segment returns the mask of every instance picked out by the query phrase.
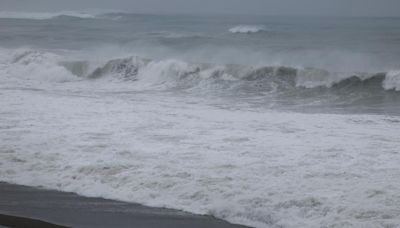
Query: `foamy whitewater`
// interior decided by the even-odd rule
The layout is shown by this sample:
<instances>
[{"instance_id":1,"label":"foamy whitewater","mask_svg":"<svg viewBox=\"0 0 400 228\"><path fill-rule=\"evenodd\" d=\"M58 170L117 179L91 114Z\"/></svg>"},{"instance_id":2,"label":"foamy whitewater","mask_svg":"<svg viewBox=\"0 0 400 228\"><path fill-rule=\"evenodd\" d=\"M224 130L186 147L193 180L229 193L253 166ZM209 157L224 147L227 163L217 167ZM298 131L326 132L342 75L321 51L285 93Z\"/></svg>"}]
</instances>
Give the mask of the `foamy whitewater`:
<instances>
[{"instance_id":1,"label":"foamy whitewater","mask_svg":"<svg viewBox=\"0 0 400 228\"><path fill-rule=\"evenodd\" d=\"M335 227L400 227L400 32L400 18L326 18L155 16L122 13L90 14L82 13L38 14L1 12L0 25L0 181L42 187L81 194L211 215L231 222L260 228Z\"/></svg>"}]
</instances>

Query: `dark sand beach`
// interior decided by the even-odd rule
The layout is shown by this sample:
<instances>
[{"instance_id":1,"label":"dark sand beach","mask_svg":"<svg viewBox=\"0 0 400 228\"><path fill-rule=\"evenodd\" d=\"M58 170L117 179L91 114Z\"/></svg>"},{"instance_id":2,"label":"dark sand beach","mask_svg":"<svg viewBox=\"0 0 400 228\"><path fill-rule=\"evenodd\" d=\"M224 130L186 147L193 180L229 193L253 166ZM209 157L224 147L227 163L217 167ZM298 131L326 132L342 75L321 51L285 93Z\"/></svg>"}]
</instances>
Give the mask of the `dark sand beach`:
<instances>
[{"instance_id":1,"label":"dark sand beach","mask_svg":"<svg viewBox=\"0 0 400 228\"><path fill-rule=\"evenodd\" d=\"M208 216L202 216L169 209L147 207L142 205L103 199L83 197L72 193L68 193L53 191L5 183L0 183L0 226L13 227L142 227L155 228L182 227L201 228L205 227L214 228L237 228L245 226L234 225L224 221Z\"/></svg>"}]
</instances>

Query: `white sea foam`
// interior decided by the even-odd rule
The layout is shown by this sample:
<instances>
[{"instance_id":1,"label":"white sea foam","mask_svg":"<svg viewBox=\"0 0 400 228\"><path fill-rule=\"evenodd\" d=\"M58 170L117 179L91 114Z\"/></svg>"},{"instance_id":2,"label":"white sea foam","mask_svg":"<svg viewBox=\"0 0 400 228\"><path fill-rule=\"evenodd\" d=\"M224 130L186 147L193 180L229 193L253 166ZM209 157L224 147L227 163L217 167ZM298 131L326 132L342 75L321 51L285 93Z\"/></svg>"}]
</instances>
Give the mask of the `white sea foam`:
<instances>
[{"instance_id":1,"label":"white sea foam","mask_svg":"<svg viewBox=\"0 0 400 228\"><path fill-rule=\"evenodd\" d=\"M2 13L3 18L51 19L35 23L0 19L2 27L0 37L2 47L30 46L37 49L0 50L0 181L37 186L156 206L174 208L201 214L207 214L236 223L269 228L309 227L314 228L395 228L400 224L400 104L399 71L375 74L398 68L398 42L385 42L375 46L377 40L395 41L399 36L398 30L392 30L393 19L381 19L378 26L367 19L360 21L337 19L311 21L288 18L275 18L273 27L268 27L260 17L249 17L250 25L237 26L241 18L206 18L186 16L169 17L152 15L79 13L73 12L25 14ZM100 20L81 21L61 15L96 17ZM316 111L347 114L308 114ZM286 112L298 109L305 113Z\"/></svg>"},{"instance_id":2,"label":"white sea foam","mask_svg":"<svg viewBox=\"0 0 400 228\"><path fill-rule=\"evenodd\" d=\"M72 75L67 69L59 64L59 62L62 58L56 54L27 49L21 49L14 51L9 51L7 57L4 56L0 58L0 73L2 77L13 78L18 78L27 80L44 81L63 82L67 81L76 80L77 78ZM3 49L4 54L8 52Z\"/></svg>"},{"instance_id":3,"label":"white sea foam","mask_svg":"<svg viewBox=\"0 0 400 228\"><path fill-rule=\"evenodd\" d=\"M298 77L297 75L296 85L300 87L311 88L313 88L321 86L331 87L334 83L339 81L341 78L336 74L322 69L312 68L303 68L298 71Z\"/></svg>"},{"instance_id":4,"label":"white sea foam","mask_svg":"<svg viewBox=\"0 0 400 228\"><path fill-rule=\"evenodd\" d=\"M234 89L239 85L248 83L255 80L260 80L264 85L264 90L279 83L286 84L284 88L297 87L312 89L318 87L330 88L340 82L352 77L356 77L361 81L380 76L372 73L332 72L322 69L306 67L264 66L255 67L231 64L225 65L191 63L174 59L156 60L147 59L134 56L112 59L87 57L83 59L76 59L48 52L29 49L20 49L16 50L0 49L0 68L7 77L16 77L34 80L57 81L67 81L81 79L91 79L104 78L117 81L129 79L135 82L134 87L138 89L183 87L187 88L199 85L209 87L203 89L212 89L211 84L224 83L223 87ZM399 72L391 71L386 74L382 74L384 78L381 85L383 90L399 90Z\"/></svg>"},{"instance_id":5,"label":"white sea foam","mask_svg":"<svg viewBox=\"0 0 400 228\"><path fill-rule=\"evenodd\" d=\"M156 89L198 84L207 92L220 89L227 83L252 83L265 78L279 84L275 75L294 73L292 68L256 68L231 65L194 64L178 60L151 60L132 57L103 60L76 59L48 52L28 49L0 50L0 102L2 106L0 114L0 181L44 187L82 194L183 210L195 213L212 215L232 222L258 227L394 227L400 223L400 167L400 133L400 117L379 115L343 115L286 113L269 110L263 106L252 107L247 103L216 96L211 98L191 93L180 96L168 90ZM318 70L304 69L304 81L320 80ZM387 89L393 89L398 76L397 72L390 72L384 83Z\"/></svg>"},{"instance_id":6,"label":"white sea foam","mask_svg":"<svg viewBox=\"0 0 400 228\"><path fill-rule=\"evenodd\" d=\"M256 33L264 31L266 31L266 30L265 26L257 25L238 25L240 26L236 26L229 29L229 32L234 33Z\"/></svg>"},{"instance_id":7,"label":"white sea foam","mask_svg":"<svg viewBox=\"0 0 400 228\"><path fill-rule=\"evenodd\" d=\"M383 87L387 90L393 90L400 91L400 71L390 71L386 76L386 77L383 83Z\"/></svg>"},{"instance_id":8,"label":"white sea foam","mask_svg":"<svg viewBox=\"0 0 400 228\"><path fill-rule=\"evenodd\" d=\"M76 82L57 84L40 84L29 87L1 90L0 102L2 106L0 122L0 180L15 183L74 192L87 196L94 196L178 209L201 214L207 214L236 223L261 227L394 227L400 223L400 173L398 152L400 148L399 117L376 116L281 113L230 103L226 110L226 101L216 99L208 101L190 96L179 97L162 93L123 93L108 83L97 81L92 83ZM109 92L104 93L103 88L109 88Z\"/></svg>"}]
</instances>

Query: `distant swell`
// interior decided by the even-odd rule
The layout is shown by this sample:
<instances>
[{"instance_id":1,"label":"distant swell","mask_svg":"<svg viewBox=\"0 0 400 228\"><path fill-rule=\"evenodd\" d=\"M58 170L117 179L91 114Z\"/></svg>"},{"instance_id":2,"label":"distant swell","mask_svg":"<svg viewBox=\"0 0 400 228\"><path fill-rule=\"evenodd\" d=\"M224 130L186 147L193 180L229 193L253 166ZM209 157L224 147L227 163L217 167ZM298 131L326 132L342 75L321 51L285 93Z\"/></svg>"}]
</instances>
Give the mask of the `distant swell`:
<instances>
[{"instance_id":1,"label":"distant swell","mask_svg":"<svg viewBox=\"0 0 400 228\"><path fill-rule=\"evenodd\" d=\"M42 20L51 19L63 16L73 17L82 18L94 18L97 16L87 13L81 12L67 11L51 13L47 12L11 12L4 11L0 12L0 18L17 19L25 19Z\"/></svg>"},{"instance_id":2,"label":"distant swell","mask_svg":"<svg viewBox=\"0 0 400 228\"><path fill-rule=\"evenodd\" d=\"M229 32L234 33L244 33L242 34L256 33L264 31L266 31L264 26L256 25L240 25L229 29Z\"/></svg>"}]
</instances>

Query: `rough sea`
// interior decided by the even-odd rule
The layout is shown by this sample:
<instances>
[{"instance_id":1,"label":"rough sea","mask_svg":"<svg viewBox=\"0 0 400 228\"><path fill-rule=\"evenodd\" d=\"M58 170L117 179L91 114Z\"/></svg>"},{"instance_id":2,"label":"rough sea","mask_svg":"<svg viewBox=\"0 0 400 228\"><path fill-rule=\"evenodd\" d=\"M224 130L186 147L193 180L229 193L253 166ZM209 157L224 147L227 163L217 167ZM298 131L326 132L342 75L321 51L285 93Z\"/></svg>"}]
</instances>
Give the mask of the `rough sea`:
<instances>
[{"instance_id":1,"label":"rough sea","mask_svg":"<svg viewBox=\"0 0 400 228\"><path fill-rule=\"evenodd\" d=\"M148 15L124 13L81 13L77 12L43 13L0 12L0 181L78 193L82 195L107 198L210 215L235 223L262 228L337 228L341 227L392 228L400 227L400 18L368 18L184 15Z\"/></svg>"}]
</instances>

